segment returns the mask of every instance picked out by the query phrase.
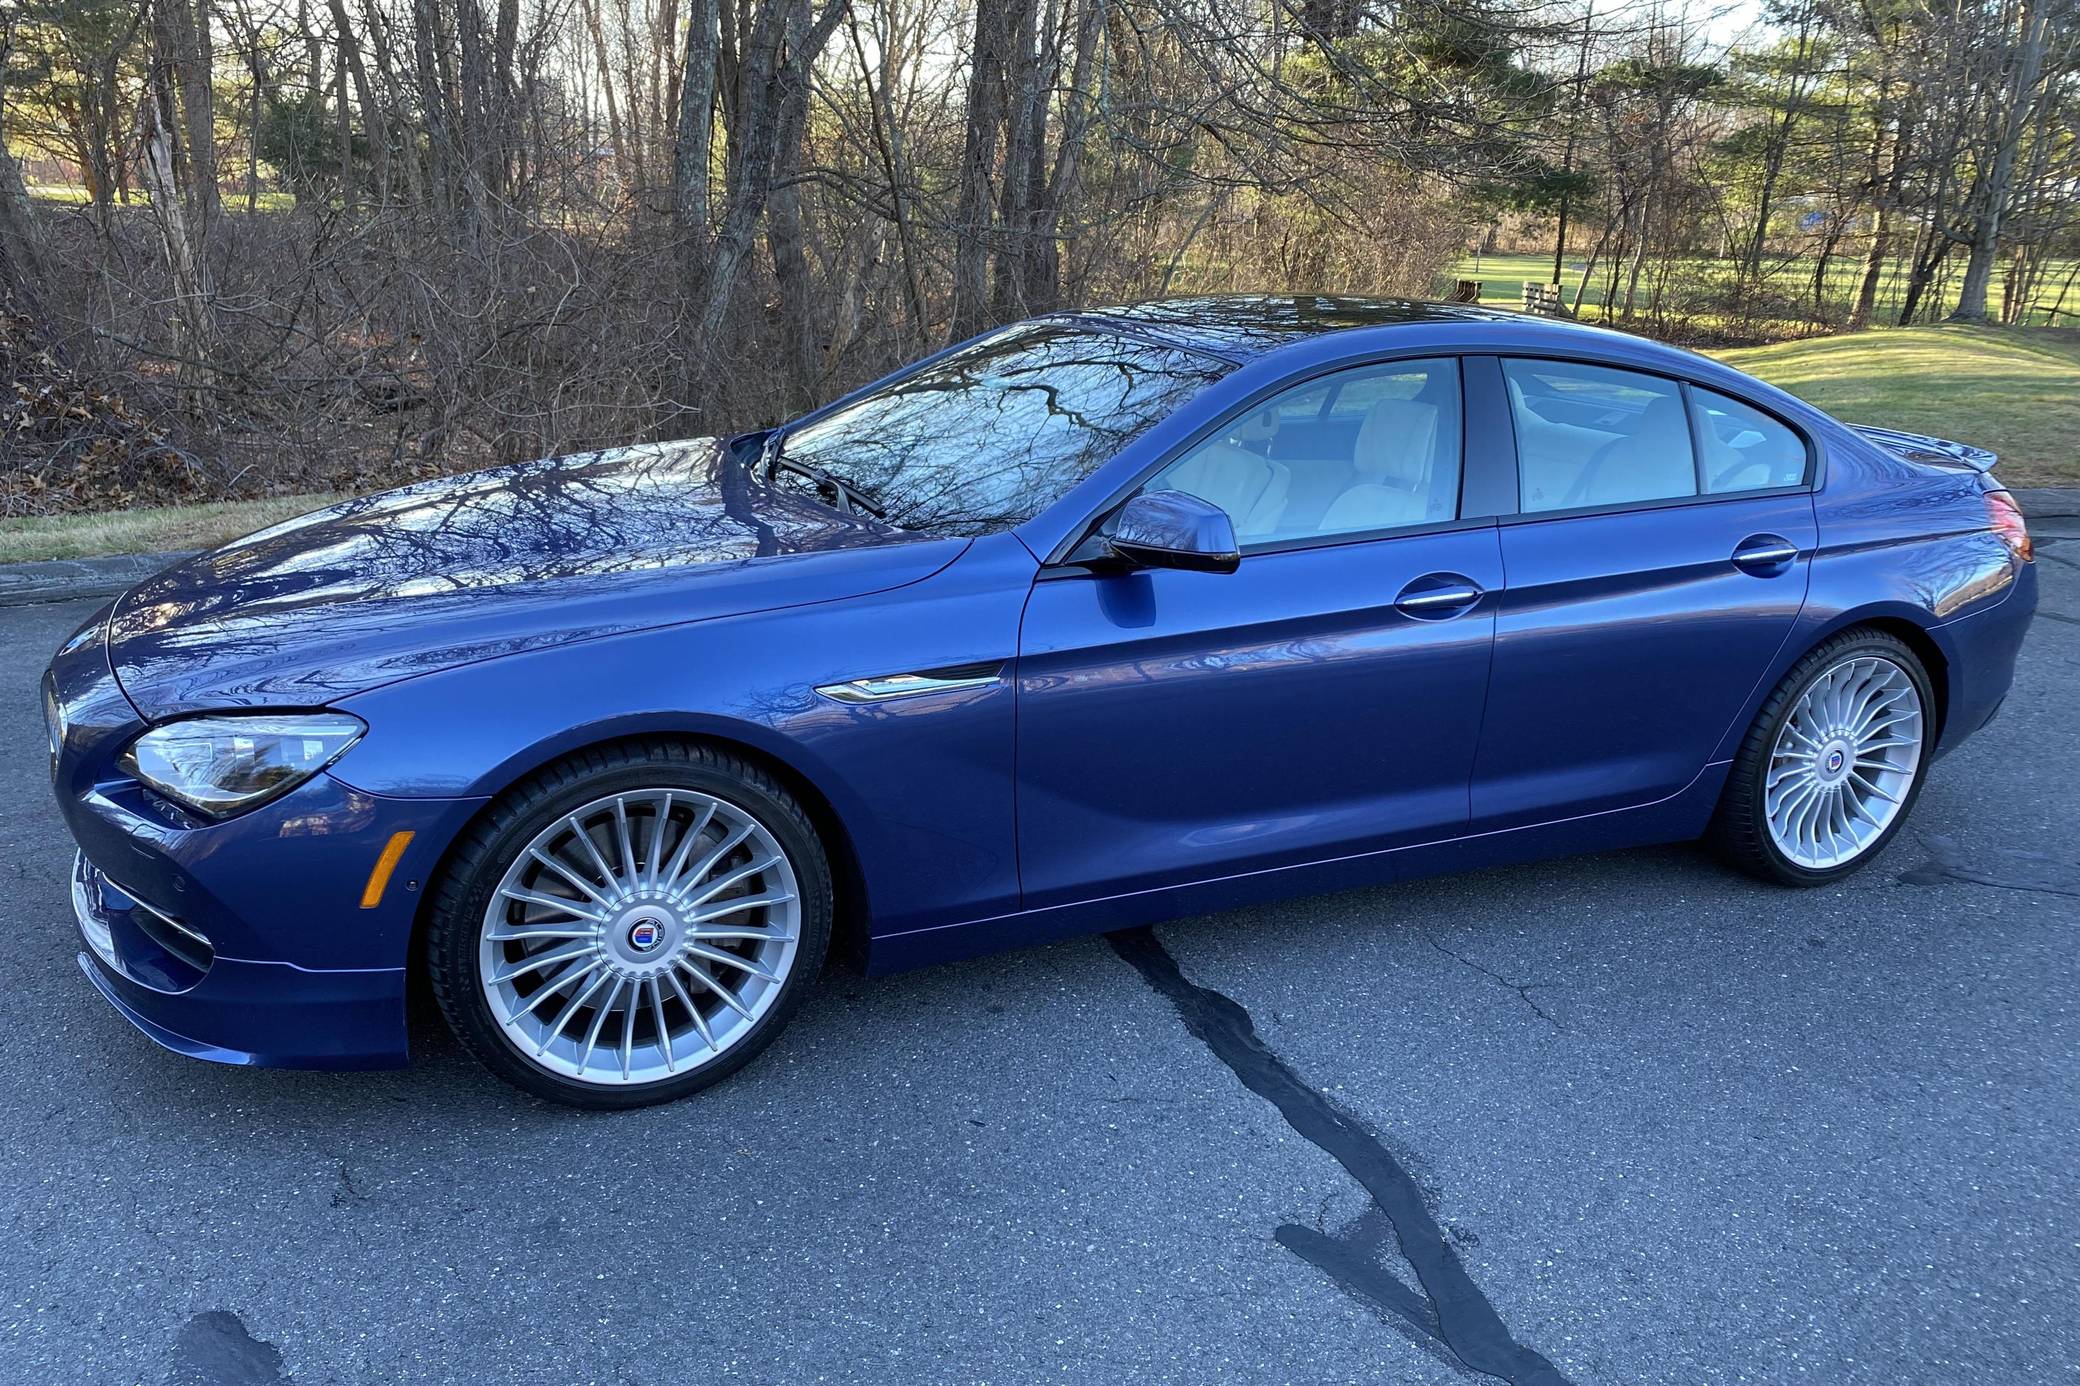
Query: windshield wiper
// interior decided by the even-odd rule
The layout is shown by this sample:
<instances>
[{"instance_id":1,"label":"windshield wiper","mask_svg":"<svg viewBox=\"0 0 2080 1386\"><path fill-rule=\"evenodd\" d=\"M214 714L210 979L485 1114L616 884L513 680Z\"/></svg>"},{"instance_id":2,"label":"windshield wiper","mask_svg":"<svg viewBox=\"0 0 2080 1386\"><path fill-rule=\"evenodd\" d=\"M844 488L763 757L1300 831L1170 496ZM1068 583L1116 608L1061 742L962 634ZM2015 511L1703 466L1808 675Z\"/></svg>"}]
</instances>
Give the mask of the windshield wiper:
<instances>
[{"instance_id":1,"label":"windshield wiper","mask_svg":"<svg viewBox=\"0 0 2080 1386\"><path fill-rule=\"evenodd\" d=\"M785 469L805 478L822 490L828 491L840 510L848 512L863 512L877 519L885 519L886 511L869 492L834 474L785 456L781 449L784 431L776 427L768 433L761 446L760 463L764 479L769 485L779 470Z\"/></svg>"}]
</instances>

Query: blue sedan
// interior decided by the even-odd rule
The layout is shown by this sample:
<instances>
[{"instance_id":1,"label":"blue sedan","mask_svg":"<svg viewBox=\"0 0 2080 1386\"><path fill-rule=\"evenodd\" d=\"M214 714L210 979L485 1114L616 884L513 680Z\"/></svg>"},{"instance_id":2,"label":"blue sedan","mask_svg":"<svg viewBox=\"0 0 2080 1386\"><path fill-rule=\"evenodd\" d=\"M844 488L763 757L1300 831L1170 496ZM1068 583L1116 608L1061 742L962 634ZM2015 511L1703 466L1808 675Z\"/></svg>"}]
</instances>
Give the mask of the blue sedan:
<instances>
[{"instance_id":1,"label":"blue sedan","mask_svg":"<svg viewBox=\"0 0 2080 1386\"><path fill-rule=\"evenodd\" d=\"M1996 715L2037 600L2029 534L1976 448L1841 422L1703 357L1609 332L1461 306L1283 297L1186 300L1041 317L956 346L779 429L509 465L342 503L185 562L133 588L64 642L44 683L56 797L80 848L72 885L86 979L144 1034L181 1053L229 1063L349 1068L403 1063L407 980L421 972L460 1039L495 1072L534 1094L587 1107L626 1107L677 1098L731 1074L775 1038L835 949L876 973L1268 898L1559 854L1705 838L1736 866L1784 886L1828 884L1866 863L1900 830L1934 761Z\"/></svg>"}]
</instances>

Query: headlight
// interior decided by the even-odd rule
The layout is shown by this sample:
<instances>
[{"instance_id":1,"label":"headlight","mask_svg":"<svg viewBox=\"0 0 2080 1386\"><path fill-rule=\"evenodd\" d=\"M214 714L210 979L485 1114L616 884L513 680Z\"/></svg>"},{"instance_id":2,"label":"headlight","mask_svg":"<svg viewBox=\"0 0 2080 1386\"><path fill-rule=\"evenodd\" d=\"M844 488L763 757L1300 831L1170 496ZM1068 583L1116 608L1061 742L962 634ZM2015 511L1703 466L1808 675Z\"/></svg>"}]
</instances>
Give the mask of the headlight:
<instances>
[{"instance_id":1,"label":"headlight","mask_svg":"<svg viewBox=\"0 0 2080 1386\"><path fill-rule=\"evenodd\" d=\"M161 795L207 814L221 816L256 807L288 792L332 763L365 732L365 723L341 712L304 714L238 714L192 718L168 723L144 733L121 755L119 763L124 770Z\"/></svg>"}]
</instances>

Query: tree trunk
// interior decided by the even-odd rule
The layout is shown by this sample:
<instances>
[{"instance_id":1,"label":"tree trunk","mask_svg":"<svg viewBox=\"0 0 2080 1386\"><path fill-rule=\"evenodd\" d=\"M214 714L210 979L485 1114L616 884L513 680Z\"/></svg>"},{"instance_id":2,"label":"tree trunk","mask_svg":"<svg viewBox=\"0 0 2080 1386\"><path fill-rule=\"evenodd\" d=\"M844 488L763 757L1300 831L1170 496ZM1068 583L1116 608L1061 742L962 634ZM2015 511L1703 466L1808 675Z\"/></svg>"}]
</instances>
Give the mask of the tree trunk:
<instances>
[{"instance_id":1,"label":"tree trunk","mask_svg":"<svg viewBox=\"0 0 2080 1386\"><path fill-rule=\"evenodd\" d=\"M721 228L702 288L696 320L696 340L704 345L718 341L739 273L773 189L775 167L783 141L798 134L797 110L806 112L806 91L813 62L846 8L843 0L830 0L812 23L807 22L808 0L769 0L760 14L744 58L745 98L738 119L743 136L734 156Z\"/></svg>"},{"instance_id":2,"label":"tree trunk","mask_svg":"<svg viewBox=\"0 0 2080 1386\"><path fill-rule=\"evenodd\" d=\"M687 32L680 80L674 164L674 223L680 242L680 254L689 286L697 286L704 276L709 235L711 167L713 155L713 118L719 51L720 0L689 0Z\"/></svg>"},{"instance_id":3,"label":"tree trunk","mask_svg":"<svg viewBox=\"0 0 2080 1386\"><path fill-rule=\"evenodd\" d=\"M1998 104L1996 142L1992 167L1986 178L1956 309L1950 315L1951 321L1984 321L1987 316L1987 292L2000 247L2000 238L2020 143L2030 115L2029 95L2037 89L2045 55L2047 17L2043 3L2026 3L2022 16L2021 50L2014 60L2004 99Z\"/></svg>"},{"instance_id":4,"label":"tree trunk","mask_svg":"<svg viewBox=\"0 0 2080 1386\"><path fill-rule=\"evenodd\" d=\"M34 301L44 274L44 240L19 164L0 143L0 290L35 317ZM4 79L4 68L0 68L0 79Z\"/></svg>"},{"instance_id":5,"label":"tree trunk","mask_svg":"<svg viewBox=\"0 0 2080 1386\"><path fill-rule=\"evenodd\" d=\"M1006 133L997 214L1000 236L996 250L991 295L991 313L999 323L1027 316L1024 294L1040 159L1045 138L1046 83L1042 79L1045 63L1038 31L1039 7L1036 0L1009 0L1007 30L1011 46L1004 56Z\"/></svg>"},{"instance_id":6,"label":"tree trunk","mask_svg":"<svg viewBox=\"0 0 2080 1386\"><path fill-rule=\"evenodd\" d=\"M1873 170L1883 167L1882 182L1874 178L1873 227L1871 241L1864 259L1862 272L1847 324L1848 331L1866 330L1872 322L1877 291L1891 251L1891 212L1897 198L1903 163L1899 143L1888 138L1887 128L1882 119L1874 137Z\"/></svg>"},{"instance_id":7,"label":"tree trunk","mask_svg":"<svg viewBox=\"0 0 2080 1386\"><path fill-rule=\"evenodd\" d=\"M948 340L957 341L978 334L986 324L988 271L992 232L993 178L999 139L1006 115L1005 55L1009 47L1009 6L1018 0L976 0L965 132L956 211L952 314Z\"/></svg>"},{"instance_id":8,"label":"tree trunk","mask_svg":"<svg viewBox=\"0 0 2080 1386\"><path fill-rule=\"evenodd\" d=\"M617 175L623 198L638 193L640 180L635 170L631 151L627 142L597 0L581 0L583 17L592 46L597 76L608 118L609 135Z\"/></svg>"},{"instance_id":9,"label":"tree trunk","mask_svg":"<svg viewBox=\"0 0 2080 1386\"><path fill-rule=\"evenodd\" d=\"M171 166L177 178L174 186L183 189L192 223L186 231L197 258L206 260L209 236L219 208L213 122L213 56L210 0L181 0L153 0L155 62L164 70L164 120L178 123L180 143ZM167 131L170 150L174 142L173 131Z\"/></svg>"},{"instance_id":10,"label":"tree trunk","mask_svg":"<svg viewBox=\"0 0 2080 1386\"><path fill-rule=\"evenodd\" d=\"M168 63L156 55L151 65L141 105L140 169L151 196L151 213L158 228L174 291L172 322L178 379L186 386L182 404L192 413L200 413L200 387L211 382L213 290L209 269L190 225L186 192L176 174L172 78Z\"/></svg>"},{"instance_id":11,"label":"tree trunk","mask_svg":"<svg viewBox=\"0 0 2080 1386\"><path fill-rule=\"evenodd\" d=\"M352 81L355 97L360 106L363 130L370 147L371 163L378 203L387 205L391 194L390 181L388 124L370 77L343 0L328 0L339 36L338 45L343 63Z\"/></svg>"}]
</instances>

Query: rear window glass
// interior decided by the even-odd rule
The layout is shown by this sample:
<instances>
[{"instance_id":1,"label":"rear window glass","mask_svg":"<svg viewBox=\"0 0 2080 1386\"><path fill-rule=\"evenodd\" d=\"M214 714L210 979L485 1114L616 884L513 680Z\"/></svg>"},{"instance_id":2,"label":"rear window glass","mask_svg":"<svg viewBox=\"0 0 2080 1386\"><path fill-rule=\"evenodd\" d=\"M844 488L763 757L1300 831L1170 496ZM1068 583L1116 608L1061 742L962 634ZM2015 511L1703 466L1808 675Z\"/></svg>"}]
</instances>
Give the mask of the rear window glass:
<instances>
[{"instance_id":1,"label":"rear window glass","mask_svg":"<svg viewBox=\"0 0 2080 1386\"><path fill-rule=\"evenodd\" d=\"M1521 510L1533 512L1613 505L1696 495L1697 476L1689 426L1679 385L1659 377L1582 363L1512 360L1502 362L1508 387L1520 461Z\"/></svg>"}]
</instances>

